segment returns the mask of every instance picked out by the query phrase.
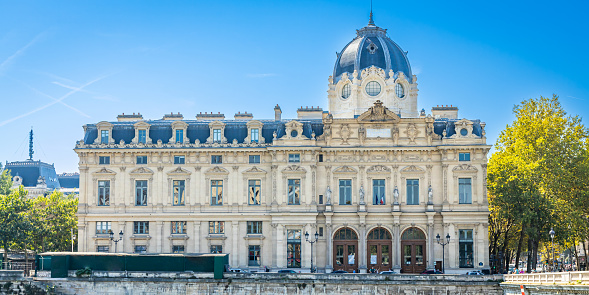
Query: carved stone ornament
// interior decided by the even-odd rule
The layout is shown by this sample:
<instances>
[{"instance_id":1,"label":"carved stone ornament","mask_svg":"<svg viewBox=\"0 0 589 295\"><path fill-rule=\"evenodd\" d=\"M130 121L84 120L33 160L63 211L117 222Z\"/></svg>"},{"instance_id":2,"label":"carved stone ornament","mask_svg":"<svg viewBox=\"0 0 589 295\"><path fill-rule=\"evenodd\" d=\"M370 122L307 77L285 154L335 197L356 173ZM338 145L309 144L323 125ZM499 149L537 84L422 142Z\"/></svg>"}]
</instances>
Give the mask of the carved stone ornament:
<instances>
[{"instance_id":1,"label":"carved stone ornament","mask_svg":"<svg viewBox=\"0 0 589 295\"><path fill-rule=\"evenodd\" d=\"M348 144L348 142L347 142L350 137L351 133L348 124L342 124L341 127L340 131L340 135L342 139L343 143L341 144Z\"/></svg>"},{"instance_id":2,"label":"carved stone ornament","mask_svg":"<svg viewBox=\"0 0 589 295\"><path fill-rule=\"evenodd\" d=\"M425 170L421 168L414 165L411 165L406 167L401 170L401 173L421 173L425 172Z\"/></svg>"},{"instance_id":3,"label":"carved stone ornament","mask_svg":"<svg viewBox=\"0 0 589 295\"><path fill-rule=\"evenodd\" d=\"M473 129L473 122L469 120L465 119L462 119L454 123L455 133L449 138L474 138L478 137L478 136L472 133Z\"/></svg>"},{"instance_id":4,"label":"carved stone ornament","mask_svg":"<svg viewBox=\"0 0 589 295\"><path fill-rule=\"evenodd\" d=\"M342 166L337 168L332 172L335 173L357 173L357 169L356 171L354 168L347 166Z\"/></svg>"},{"instance_id":5,"label":"carved stone ornament","mask_svg":"<svg viewBox=\"0 0 589 295\"><path fill-rule=\"evenodd\" d=\"M475 167L469 164L460 164L462 165L458 165L451 170L454 172L478 172L478 169Z\"/></svg>"},{"instance_id":6,"label":"carved stone ornament","mask_svg":"<svg viewBox=\"0 0 589 295\"><path fill-rule=\"evenodd\" d=\"M242 172L244 174L264 174L268 173L266 171L261 169L254 166L254 167L251 168Z\"/></svg>"},{"instance_id":7,"label":"carved stone ornament","mask_svg":"<svg viewBox=\"0 0 589 295\"><path fill-rule=\"evenodd\" d=\"M204 173L209 174L229 174L229 171L223 168L216 166L214 167L209 169Z\"/></svg>"},{"instance_id":8,"label":"carved stone ornament","mask_svg":"<svg viewBox=\"0 0 589 295\"><path fill-rule=\"evenodd\" d=\"M401 119L397 115L384 106L382 101L378 100L374 104L374 106L370 107L367 111L361 114L357 119L360 122L368 122L389 121L397 122Z\"/></svg>"},{"instance_id":9,"label":"carved stone ornament","mask_svg":"<svg viewBox=\"0 0 589 295\"><path fill-rule=\"evenodd\" d=\"M98 171L93 173L94 174L104 174L113 175L117 173L113 171L105 168L104 167Z\"/></svg>"},{"instance_id":10,"label":"carved stone ornament","mask_svg":"<svg viewBox=\"0 0 589 295\"><path fill-rule=\"evenodd\" d=\"M378 76L385 80L386 76L386 75L384 70L373 65L372 66L361 71L361 75L362 79L365 79L372 75Z\"/></svg>"},{"instance_id":11,"label":"carved stone ornament","mask_svg":"<svg viewBox=\"0 0 589 295\"><path fill-rule=\"evenodd\" d=\"M367 173L377 173L388 172L392 171L387 167L382 165L377 165L373 166L372 165L369 169L368 167Z\"/></svg>"},{"instance_id":12,"label":"carved stone ornament","mask_svg":"<svg viewBox=\"0 0 589 295\"><path fill-rule=\"evenodd\" d=\"M288 166L281 171L284 173L291 173L295 172L300 173L304 173L308 172L302 167L298 165L291 165L289 166Z\"/></svg>"},{"instance_id":13,"label":"carved stone ornament","mask_svg":"<svg viewBox=\"0 0 589 295\"><path fill-rule=\"evenodd\" d=\"M141 167L131 171L130 174L151 174L155 173L153 171L149 169L144 167Z\"/></svg>"},{"instance_id":14,"label":"carved stone ornament","mask_svg":"<svg viewBox=\"0 0 589 295\"><path fill-rule=\"evenodd\" d=\"M187 170L180 168L182 167L177 167L177 168L167 173L170 174L182 174L187 175L191 174L191 172Z\"/></svg>"},{"instance_id":15,"label":"carved stone ornament","mask_svg":"<svg viewBox=\"0 0 589 295\"><path fill-rule=\"evenodd\" d=\"M409 123L406 130L407 137L409 138L410 144L415 144L415 140L419 133L419 131L414 123Z\"/></svg>"}]
</instances>

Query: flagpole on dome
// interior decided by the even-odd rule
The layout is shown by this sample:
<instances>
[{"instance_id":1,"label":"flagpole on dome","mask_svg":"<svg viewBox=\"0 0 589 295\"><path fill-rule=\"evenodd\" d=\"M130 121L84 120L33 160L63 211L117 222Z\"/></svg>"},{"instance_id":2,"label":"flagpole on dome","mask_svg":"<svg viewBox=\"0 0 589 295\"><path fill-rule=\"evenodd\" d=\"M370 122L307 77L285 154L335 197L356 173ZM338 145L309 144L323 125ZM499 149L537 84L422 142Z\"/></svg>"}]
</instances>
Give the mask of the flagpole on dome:
<instances>
[{"instance_id":1,"label":"flagpole on dome","mask_svg":"<svg viewBox=\"0 0 589 295\"><path fill-rule=\"evenodd\" d=\"M368 25L371 26L375 26L375 24L373 20L372 4L372 0L371 1L371 9L369 21Z\"/></svg>"}]
</instances>

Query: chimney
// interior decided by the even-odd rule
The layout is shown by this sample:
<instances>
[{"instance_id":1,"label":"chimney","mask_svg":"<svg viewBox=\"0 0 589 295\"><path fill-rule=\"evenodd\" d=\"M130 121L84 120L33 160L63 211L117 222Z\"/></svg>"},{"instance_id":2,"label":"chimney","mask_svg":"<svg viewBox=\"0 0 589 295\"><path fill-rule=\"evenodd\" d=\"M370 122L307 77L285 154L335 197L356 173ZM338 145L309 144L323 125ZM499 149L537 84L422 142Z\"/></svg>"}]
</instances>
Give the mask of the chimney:
<instances>
[{"instance_id":1,"label":"chimney","mask_svg":"<svg viewBox=\"0 0 589 295\"><path fill-rule=\"evenodd\" d=\"M143 119L142 115L139 113L135 114L134 112L131 116L131 114L125 114L123 113L122 115L118 115L117 118L118 122L119 122L138 121Z\"/></svg>"},{"instance_id":2,"label":"chimney","mask_svg":"<svg viewBox=\"0 0 589 295\"><path fill-rule=\"evenodd\" d=\"M202 112L196 115L196 119L200 121L201 120L213 120L211 121L218 120L224 120L225 118L224 114L222 114L219 112L216 114L215 115L212 111L210 114L206 112L203 114Z\"/></svg>"},{"instance_id":3,"label":"chimney","mask_svg":"<svg viewBox=\"0 0 589 295\"><path fill-rule=\"evenodd\" d=\"M253 118L253 114L245 112L243 113L239 112L235 114L234 117L235 120L252 120Z\"/></svg>"},{"instance_id":4,"label":"chimney","mask_svg":"<svg viewBox=\"0 0 589 295\"><path fill-rule=\"evenodd\" d=\"M437 119L439 118L456 119L458 118L458 108L451 105L449 106L445 105L447 106L441 105L443 106L437 106L432 108L432 116Z\"/></svg>"},{"instance_id":5,"label":"chimney","mask_svg":"<svg viewBox=\"0 0 589 295\"><path fill-rule=\"evenodd\" d=\"M319 106L315 107L311 106L311 107L306 106L304 109L302 106L297 110L298 119L322 119L323 114L323 110Z\"/></svg>"},{"instance_id":6,"label":"chimney","mask_svg":"<svg viewBox=\"0 0 589 295\"><path fill-rule=\"evenodd\" d=\"M281 113L282 113L281 109L278 104L277 104L274 109L275 113L275 121L280 121L281 119Z\"/></svg>"},{"instance_id":7,"label":"chimney","mask_svg":"<svg viewBox=\"0 0 589 295\"><path fill-rule=\"evenodd\" d=\"M183 120L183 114L182 116L179 112L175 114L173 113L163 115L165 116L161 119L166 120Z\"/></svg>"}]
</instances>

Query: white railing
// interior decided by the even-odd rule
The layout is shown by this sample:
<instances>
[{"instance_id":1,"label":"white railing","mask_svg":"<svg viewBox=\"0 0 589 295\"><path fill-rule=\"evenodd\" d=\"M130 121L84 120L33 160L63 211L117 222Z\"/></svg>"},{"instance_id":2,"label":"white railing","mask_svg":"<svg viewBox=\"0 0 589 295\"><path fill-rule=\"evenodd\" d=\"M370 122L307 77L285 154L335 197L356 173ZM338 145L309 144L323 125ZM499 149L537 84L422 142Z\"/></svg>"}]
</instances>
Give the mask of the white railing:
<instances>
[{"instance_id":1,"label":"white railing","mask_svg":"<svg viewBox=\"0 0 589 295\"><path fill-rule=\"evenodd\" d=\"M536 284L561 284L578 283L582 283L586 284L589 283L589 271L577 271L575 272L559 272L541 273L519 274L508 274L504 275L504 281L507 283Z\"/></svg>"}]
</instances>

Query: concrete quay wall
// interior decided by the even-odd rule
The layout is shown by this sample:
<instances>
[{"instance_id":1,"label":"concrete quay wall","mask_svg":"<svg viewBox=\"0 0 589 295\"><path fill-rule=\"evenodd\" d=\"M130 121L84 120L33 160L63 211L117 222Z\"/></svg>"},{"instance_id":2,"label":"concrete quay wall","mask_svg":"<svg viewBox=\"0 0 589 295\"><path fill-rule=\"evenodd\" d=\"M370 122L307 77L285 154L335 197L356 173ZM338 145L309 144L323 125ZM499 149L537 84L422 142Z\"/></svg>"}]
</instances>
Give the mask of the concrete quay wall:
<instances>
[{"instance_id":1,"label":"concrete quay wall","mask_svg":"<svg viewBox=\"0 0 589 295\"><path fill-rule=\"evenodd\" d=\"M143 278L137 273L127 277L101 277L75 278L71 277L62 279L39 277L28 282L42 289L51 289L57 294L79 294L83 295L106 294L151 294L155 295L172 294L327 294L437 294L473 295L477 294L496 295L503 294L496 276L453 276L449 275L439 276L343 274L226 274L222 280L215 280L211 278L185 278L186 275L169 277L156 276L147 273Z\"/></svg>"},{"instance_id":2,"label":"concrete quay wall","mask_svg":"<svg viewBox=\"0 0 589 295\"><path fill-rule=\"evenodd\" d=\"M522 295L521 286L525 287L524 288L525 295L541 295L568 294L572 295L579 294L584 294L589 295L589 285L558 285L554 284L546 285L515 284L511 283L502 283L501 287L503 290L505 295Z\"/></svg>"}]
</instances>

